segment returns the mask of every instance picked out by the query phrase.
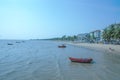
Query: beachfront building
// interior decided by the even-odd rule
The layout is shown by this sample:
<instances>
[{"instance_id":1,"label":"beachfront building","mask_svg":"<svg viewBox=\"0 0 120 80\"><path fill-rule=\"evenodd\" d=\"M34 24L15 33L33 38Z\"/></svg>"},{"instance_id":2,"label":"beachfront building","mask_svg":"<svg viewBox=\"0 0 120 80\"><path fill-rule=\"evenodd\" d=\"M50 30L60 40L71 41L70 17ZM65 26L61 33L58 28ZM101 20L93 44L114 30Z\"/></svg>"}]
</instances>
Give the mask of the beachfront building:
<instances>
[{"instance_id":1,"label":"beachfront building","mask_svg":"<svg viewBox=\"0 0 120 80\"><path fill-rule=\"evenodd\" d=\"M84 33L82 34L78 34L77 37L77 41L80 42L89 42L89 37L90 39L89 33Z\"/></svg>"},{"instance_id":2,"label":"beachfront building","mask_svg":"<svg viewBox=\"0 0 120 80\"><path fill-rule=\"evenodd\" d=\"M103 35L102 37L103 33L104 30L102 30L104 29L100 30L100 41L103 42Z\"/></svg>"},{"instance_id":3,"label":"beachfront building","mask_svg":"<svg viewBox=\"0 0 120 80\"><path fill-rule=\"evenodd\" d=\"M100 42L102 34L101 36L101 30L96 30L91 32L90 33L90 42Z\"/></svg>"}]
</instances>

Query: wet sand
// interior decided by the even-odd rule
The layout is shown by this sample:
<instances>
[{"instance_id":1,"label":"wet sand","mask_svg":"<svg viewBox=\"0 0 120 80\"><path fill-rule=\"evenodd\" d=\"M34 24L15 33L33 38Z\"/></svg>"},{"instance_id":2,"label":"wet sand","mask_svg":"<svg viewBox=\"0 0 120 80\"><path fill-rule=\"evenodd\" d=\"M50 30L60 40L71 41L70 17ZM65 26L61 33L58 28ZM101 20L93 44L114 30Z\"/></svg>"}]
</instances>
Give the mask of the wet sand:
<instances>
[{"instance_id":1,"label":"wet sand","mask_svg":"<svg viewBox=\"0 0 120 80\"><path fill-rule=\"evenodd\" d=\"M108 53L112 53L115 54L120 55L120 45L104 44L100 44L92 43L79 43L71 42L67 42L67 44L74 45L74 46L83 47L95 50Z\"/></svg>"}]
</instances>

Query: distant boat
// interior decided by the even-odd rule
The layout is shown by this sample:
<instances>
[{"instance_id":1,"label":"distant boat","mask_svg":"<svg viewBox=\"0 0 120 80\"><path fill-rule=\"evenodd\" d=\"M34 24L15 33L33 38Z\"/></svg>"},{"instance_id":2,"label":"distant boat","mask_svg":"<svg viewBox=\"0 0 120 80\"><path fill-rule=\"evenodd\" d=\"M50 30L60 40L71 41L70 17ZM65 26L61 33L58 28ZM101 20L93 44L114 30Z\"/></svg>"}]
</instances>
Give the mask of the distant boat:
<instances>
[{"instance_id":1,"label":"distant boat","mask_svg":"<svg viewBox=\"0 0 120 80\"><path fill-rule=\"evenodd\" d=\"M8 43L8 45L14 45L12 43Z\"/></svg>"},{"instance_id":2,"label":"distant boat","mask_svg":"<svg viewBox=\"0 0 120 80\"><path fill-rule=\"evenodd\" d=\"M60 48L66 48L66 45L62 44L62 45L57 46Z\"/></svg>"},{"instance_id":3,"label":"distant boat","mask_svg":"<svg viewBox=\"0 0 120 80\"><path fill-rule=\"evenodd\" d=\"M15 43L19 43L21 42L17 42Z\"/></svg>"},{"instance_id":4,"label":"distant boat","mask_svg":"<svg viewBox=\"0 0 120 80\"><path fill-rule=\"evenodd\" d=\"M21 41L24 43L26 41Z\"/></svg>"},{"instance_id":5,"label":"distant boat","mask_svg":"<svg viewBox=\"0 0 120 80\"><path fill-rule=\"evenodd\" d=\"M86 63L91 63L93 59L91 58L75 58L69 57L69 59L73 62Z\"/></svg>"}]
</instances>

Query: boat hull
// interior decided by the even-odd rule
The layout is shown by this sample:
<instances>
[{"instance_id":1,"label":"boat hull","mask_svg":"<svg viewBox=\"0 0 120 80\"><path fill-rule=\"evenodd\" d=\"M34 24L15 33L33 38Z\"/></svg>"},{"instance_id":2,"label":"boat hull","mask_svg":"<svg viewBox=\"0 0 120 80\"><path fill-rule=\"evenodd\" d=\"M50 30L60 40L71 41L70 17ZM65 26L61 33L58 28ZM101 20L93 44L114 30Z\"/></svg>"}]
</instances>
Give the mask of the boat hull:
<instances>
[{"instance_id":1,"label":"boat hull","mask_svg":"<svg viewBox=\"0 0 120 80\"><path fill-rule=\"evenodd\" d=\"M69 58L72 62L85 63L91 63L92 62L92 58L75 58L69 57Z\"/></svg>"},{"instance_id":2,"label":"boat hull","mask_svg":"<svg viewBox=\"0 0 120 80\"><path fill-rule=\"evenodd\" d=\"M66 46L57 46L60 48L66 48Z\"/></svg>"}]
</instances>

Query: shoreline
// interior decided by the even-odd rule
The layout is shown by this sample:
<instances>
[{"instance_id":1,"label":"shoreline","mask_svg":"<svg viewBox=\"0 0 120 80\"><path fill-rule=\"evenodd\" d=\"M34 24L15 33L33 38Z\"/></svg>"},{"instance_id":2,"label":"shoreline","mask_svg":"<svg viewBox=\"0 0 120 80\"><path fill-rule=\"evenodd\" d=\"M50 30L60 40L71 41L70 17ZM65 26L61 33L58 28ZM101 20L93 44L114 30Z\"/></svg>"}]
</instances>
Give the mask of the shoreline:
<instances>
[{"instance_id":1,"label":"shoreline","mask_svg":"<svg viewBox=\"0 0 120 80\"><path fill-rule=\"evenodd\" d=\"M90 43L83 43L69 42L64 42L67 44L79 47L82 47L94 50L99 51L106 53L109 53L116 54L120 56L120 45L104 44Z\"/></svg>"}]
</instances>

